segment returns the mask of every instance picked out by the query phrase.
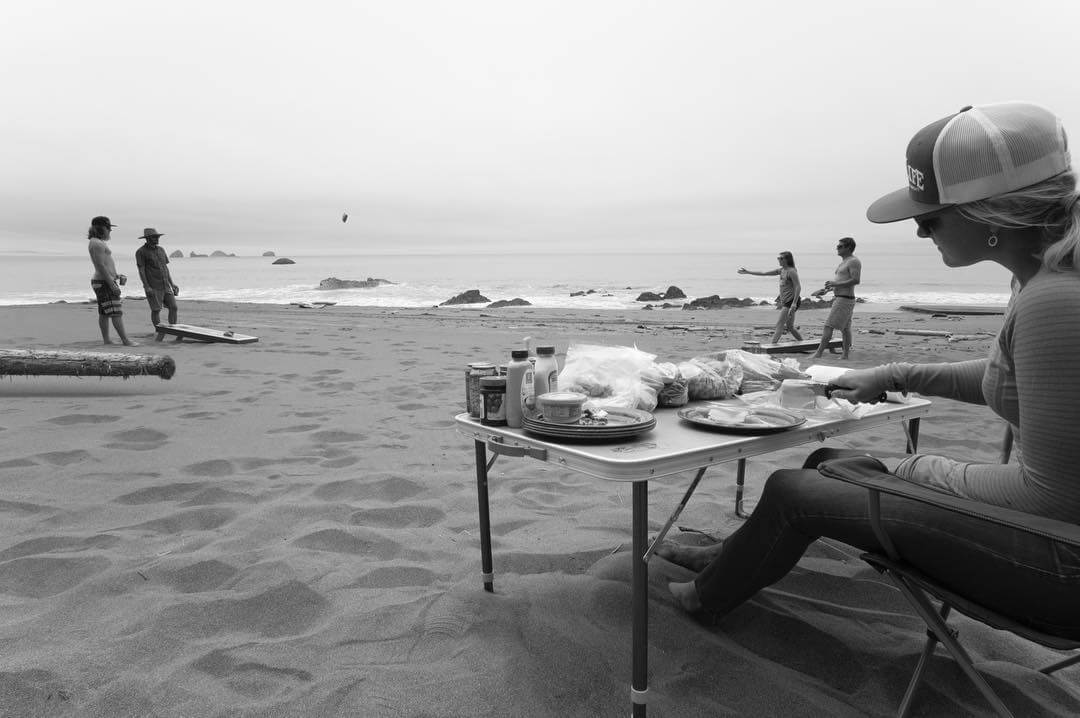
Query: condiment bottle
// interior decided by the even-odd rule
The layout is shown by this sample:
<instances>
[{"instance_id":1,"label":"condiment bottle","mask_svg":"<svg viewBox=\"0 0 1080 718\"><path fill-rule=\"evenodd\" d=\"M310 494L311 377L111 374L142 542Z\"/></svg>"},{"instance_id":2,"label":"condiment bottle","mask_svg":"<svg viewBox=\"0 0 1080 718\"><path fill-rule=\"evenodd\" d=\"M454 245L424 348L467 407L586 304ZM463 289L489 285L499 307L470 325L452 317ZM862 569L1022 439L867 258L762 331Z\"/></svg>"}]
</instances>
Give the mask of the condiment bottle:
<instances>
[{"instance_id":1,"label":"condiment bottle","mask_svg":"<svg viewBox=\"0 0 1080 718\"><path fill-rule=\"evenodd\" d=\"M482 398L481 416L480 420L482 425L497 426L503 426L507 425L506 414L506 377L497 376L484 376L480 378L480 391Z\"/></svg>"},{"instance_id":2,"label":"condiment bottle","mask_svg":"<svg viewBox=\"0 0 1080 718\"><path fill-rule=\"evenodd\" d=\"M536 347L537 359L535 367L534 388L534 396L538 397L545 393L558 391L558 365L555 355L555 347L550 345Z\"/></svg>"},{"instance_id":3,"label":"condiment bottle","mask_svg":"<svg viewBox=\"0 0 1080 718\"><path fill-rule=\"evenodd\" d=\"M523 422L522 415L522 395L523 385L527 374L531 392L533 380L532 364L528 361L528 350L511 350L511 362L507 365L506 378L506 416L507 426L513 428L520 428Z\"/></svg>"}]
</instances>

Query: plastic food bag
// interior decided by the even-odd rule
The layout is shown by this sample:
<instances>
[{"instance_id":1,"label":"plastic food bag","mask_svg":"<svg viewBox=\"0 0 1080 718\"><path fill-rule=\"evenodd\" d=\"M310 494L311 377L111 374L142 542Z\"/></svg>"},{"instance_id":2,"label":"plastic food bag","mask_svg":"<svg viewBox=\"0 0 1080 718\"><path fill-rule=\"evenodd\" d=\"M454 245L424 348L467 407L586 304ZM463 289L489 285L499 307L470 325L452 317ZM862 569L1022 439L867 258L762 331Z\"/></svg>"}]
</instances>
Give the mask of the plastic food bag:
<instances>
[{"instance_id":1,"label":"plastic food bag","mask_svg":"<svg viewBox=\"0 0 1080 718\"><path fill-rule=\"evenodd\" d=\"M582 392L587 395L586 407L591 408L611 407L616 408L633 408L651 411L657 407L657 391L663 387L663 378L654 365L655 355L640 351L636 347L589 345L571 345L567 351L565 365L559 376L559 390Z\"/></svg>"},{"instance_id":2,"label":"plastic food bag","mask_svg":"<svg viewBox=\"0 0 1080 718\"><path fill-rule=\"evenodd\" d=\"M664 385L658 392L658 405L664 407L676 407L685 405L689 402L688 383L674 363L667 362L655 364L655 367L663 378Z\"/></svg>"},{"instance_id":3,"label":"plastic food bag","mask_svg":"<svg viewBox=\"0 0 1080 718\"><path fill-rule=\"evenodd\" d=\"M739 392L744 393L777 389L784 379L810 379L809 375L801 371L797 361L791 357L779 361L765 354L758 354L736 349L719 352L699 358L713 357L726 360L740 366L743 374Z\"/></svg>"},{"instance_id":4,"label":"plastic food bag","mask_svg":"<svg viewBox=\"0 0 1080 718\"><path fill-rule=\"evenodd\" d=\"M744 375L739 365L713 355L703 355L678 364L679 371L686 380L689 400L710 399L725 399L734 396L739 390Z\"/></svg>"}]
</instances>

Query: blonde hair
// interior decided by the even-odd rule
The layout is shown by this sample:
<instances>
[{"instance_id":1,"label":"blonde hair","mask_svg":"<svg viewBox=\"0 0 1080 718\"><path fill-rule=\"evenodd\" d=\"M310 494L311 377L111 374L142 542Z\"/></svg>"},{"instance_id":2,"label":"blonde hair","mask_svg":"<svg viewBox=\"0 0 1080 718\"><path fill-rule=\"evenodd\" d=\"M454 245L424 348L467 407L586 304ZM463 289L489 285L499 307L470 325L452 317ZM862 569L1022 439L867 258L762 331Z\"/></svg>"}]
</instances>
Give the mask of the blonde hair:
<instances>
[{"instance_id":1,"label":"blonde hair","mask_svg":"<svg viewBox=\"0 0 1080 718\"><path fill-rule=\"evenodd\" d=\"M957 206L958 211L970 220L1000 229L1040 229L1040 242L1031 248L1033 256L1040 256L1043 266L1052 271L1080 271L1080 197L1076 189L1077 179L1072 169L1026 188L994 197Z\"/></svg>"}]
</instances>

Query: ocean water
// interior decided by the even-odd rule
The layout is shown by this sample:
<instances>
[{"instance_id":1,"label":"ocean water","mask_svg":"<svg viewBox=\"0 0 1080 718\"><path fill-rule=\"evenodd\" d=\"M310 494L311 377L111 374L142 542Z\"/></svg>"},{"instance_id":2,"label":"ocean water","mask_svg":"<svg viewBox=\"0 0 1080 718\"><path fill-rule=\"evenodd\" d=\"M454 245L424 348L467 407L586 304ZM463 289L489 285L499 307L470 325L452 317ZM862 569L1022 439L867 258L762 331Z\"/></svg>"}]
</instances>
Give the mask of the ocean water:
<instances>
[{"instance_id":1,"label":"ocean water","mask_svg":"<svg viewBox=\"0 0 1080 718\"><path fill-rule=\"evenodd\" d=\"M288 255L296 264L274 266L273 259L259 256L175 258L169 266L181 291L180 300L190 299L282 304L330 300L341 305L418 308L435 306L466 290L477 289L491 301L521 298L536 306L619 309L641 307L636 296L645 291L661 293L674 284L690 298L714 295L772 301L777 294L777 278L737 275L738 266L764 271L777 265L771 250L688 253L555 254L551 253L459 254L358 254L331 256ZM987 263L960 269L945 268L934 249L908 245L905 252L871 247L857 251L865 266L858 294L871 302L890 305L909 303L1006 303L1009 295L1009 276L1001 267ZM0 253L0 306L85 301L93 297L88 282L93 269L86 254L46 255ZM795 253L805 297L831 276L839 258L833 252ZM355 280L382 278L393 284L369 289L319 290L320 281L330 277ZM125 294L142 294L134 259L127 260L114 248L118 271L129 276Z\"/></svg>"}]
</instances>

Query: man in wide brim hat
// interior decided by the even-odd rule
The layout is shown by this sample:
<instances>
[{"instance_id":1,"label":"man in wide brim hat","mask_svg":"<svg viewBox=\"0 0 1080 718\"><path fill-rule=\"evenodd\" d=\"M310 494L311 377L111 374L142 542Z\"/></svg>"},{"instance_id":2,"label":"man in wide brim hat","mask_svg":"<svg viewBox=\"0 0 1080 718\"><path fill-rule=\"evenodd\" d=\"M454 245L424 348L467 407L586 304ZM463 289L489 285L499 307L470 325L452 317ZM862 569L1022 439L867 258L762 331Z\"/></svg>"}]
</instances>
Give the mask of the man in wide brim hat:
<instances>
[{"instance_id":1,"label":"man in wide brim hat","mask_svg":"<svg viewBox=\"0 0 1080 718\"><path fill-rule=\"evenodd\" d=\"M164 235L153 228L148 226L139 238L145 240L145 244L136 251L136 262L151 312L151 320L156 329L160 321L160 314L163 307L168 308L168 324L177 324L178 310L175 298L178 294L179 288L173 281L168 265L170 261L165 251L159 244L159 238Z\"/></svg>"}]
</instances>

